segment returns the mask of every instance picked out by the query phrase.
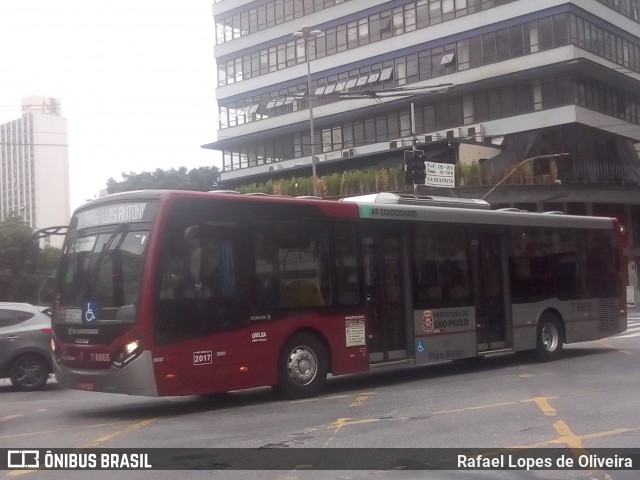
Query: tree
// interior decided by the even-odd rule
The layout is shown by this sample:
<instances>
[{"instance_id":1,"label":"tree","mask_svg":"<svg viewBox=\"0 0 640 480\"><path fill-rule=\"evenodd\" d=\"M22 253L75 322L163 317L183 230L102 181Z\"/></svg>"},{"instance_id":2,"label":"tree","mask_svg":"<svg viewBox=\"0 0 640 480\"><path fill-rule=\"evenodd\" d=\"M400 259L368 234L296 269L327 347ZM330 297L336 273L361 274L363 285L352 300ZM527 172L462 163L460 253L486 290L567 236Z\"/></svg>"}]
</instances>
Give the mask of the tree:
<instances>
[{"instance_id":1,"label":"tree","mask_svg":"<svg viewBox=\"0 0 640 480\"><path fill-rule=\"evenodd\" d=\"M61 253L61 250L55 247L46 246L42 249L38 249L38 253L36 263L35 274L38 281L38 291L36 296L38 305L52 304L54 299L55 289L55 276Z\"/></svg>"},{"instance_id":2,"label":"tree","mask_svg":"<svg viewBox=\"0 0 640 480\"><path fill-rule=\"evenodd\" d=\"M212 190L217 183L219 178L219 171L217 167L214 166L210 167L201 167L189 170L185 167L167 170L157 169L153 172L133 173L135 172L121 173L123 181L118 181L113 178L109 178L107 182L107 189L110 194L120 192L137 190L160 189L169 189L203 191L207 191Z\"/></svg>"},{"instance_id":3,"label":"tree","mask_svg":"<svg viewBox=\"0 0 640 480\"><path fill-rule=\"evenodd\" d=\"M53 247L46 247L42 250L31 239L32 229L19 217L12 217L0 223L0 301L9 301L33 303L51 303L54 289L53 274L60 255L60 250Z\"/></svg>"},{"instance_id":4,"label":"tree","mask_svg":"<svg viewBox=\"0 0 640 480\"><path fill-rule=\"evenodd\" d=\"M37 289L37 281L34 275L34 246L31 240L31 228L19 217L11 217L0 224L0 299L4 301L16 301L33 302L31 295Z\"/></svg>"}]
</instances>

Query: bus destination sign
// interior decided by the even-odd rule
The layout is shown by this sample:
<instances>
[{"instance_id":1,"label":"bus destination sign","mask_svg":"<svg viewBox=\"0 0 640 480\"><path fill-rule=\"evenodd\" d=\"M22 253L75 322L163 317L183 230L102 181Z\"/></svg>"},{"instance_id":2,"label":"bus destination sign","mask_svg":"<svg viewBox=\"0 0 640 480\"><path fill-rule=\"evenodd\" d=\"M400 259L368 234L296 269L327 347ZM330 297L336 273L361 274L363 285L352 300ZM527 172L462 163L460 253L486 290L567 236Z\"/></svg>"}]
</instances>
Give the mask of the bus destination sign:
<instances>
[{"instance_id":1,"label":"bus destination sign","mask_svg":"<svg viewBox=\"0 0 640 480\"><path fill-rule=\"evenodd\" d=\"M77 229L112 224L139 222L149 221L154 218L157 207L157 202L134 202L130 203L121 203L105 205L77 213L78 222Z\"/></svg>"}]
</instances>

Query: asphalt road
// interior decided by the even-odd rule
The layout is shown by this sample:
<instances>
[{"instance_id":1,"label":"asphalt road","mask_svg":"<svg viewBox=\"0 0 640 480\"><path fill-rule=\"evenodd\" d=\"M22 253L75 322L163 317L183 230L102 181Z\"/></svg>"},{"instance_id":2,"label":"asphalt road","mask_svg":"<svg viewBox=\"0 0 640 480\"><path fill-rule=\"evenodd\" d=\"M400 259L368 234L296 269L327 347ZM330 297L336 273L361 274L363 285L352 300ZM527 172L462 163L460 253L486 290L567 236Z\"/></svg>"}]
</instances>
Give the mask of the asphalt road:
<instances>
[{"instance_id":1,"label":"asphalt road","mask_svg":"<svg viewBox=\"0 0 640 480\"><path fill-rule=\"evenodd\" d=\"M284 401L269 389L257 389L211 397L146 398L63 390L52 379L44 392L21 393L13 391L6 381L0 387L0 447L20 449L37 448L71 448L79 452L89 448L246 448L265 447L292 448L483 448L500 449L518 447L569 448L577 454L599 448L640 447L640 309L630 308L628 332L600 341L566 346L562 359L551 363L537 363L523 354L409 369L377 371L371 374L332 378L320 398L295 401ZM20 477L30 480L79 478L98 479L147 478L151 479L268 478L286 479L369 478L588 479L623 480L640 478L640 472L594 469L590 471L384 471L380 470L348 471L282 470L278 471L169 471L137 472L0 471L0 479Z\"/></svg>"}]
</instances>

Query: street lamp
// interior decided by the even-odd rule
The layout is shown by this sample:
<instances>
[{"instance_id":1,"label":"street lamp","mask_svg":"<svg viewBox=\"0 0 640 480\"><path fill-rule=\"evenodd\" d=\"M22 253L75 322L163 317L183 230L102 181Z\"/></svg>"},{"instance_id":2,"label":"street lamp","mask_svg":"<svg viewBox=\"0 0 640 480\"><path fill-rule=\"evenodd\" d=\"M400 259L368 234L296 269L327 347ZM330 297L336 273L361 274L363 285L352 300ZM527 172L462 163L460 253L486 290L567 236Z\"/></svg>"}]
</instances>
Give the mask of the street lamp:
<instances>
[{"instance_id":1,"label":"street lamp","mask_svg":"<svg viewBox=\"0 0 640 480\"><path fill-rule=\"evenodd\" d=\"M313 195L317 197L317 162L315 154L314 135L315 137L314 126L314 121L312 103L311 80L311 75L309 51L309 47L310 39L323 35L322 31L318 30L311 30L308 26L304 26L301 31L297 31L293 33L294 38L304 38L305 59L307 70L307 91L309 114L310 136L311 159L312 173Z\"/></svg>"}]
</instances>

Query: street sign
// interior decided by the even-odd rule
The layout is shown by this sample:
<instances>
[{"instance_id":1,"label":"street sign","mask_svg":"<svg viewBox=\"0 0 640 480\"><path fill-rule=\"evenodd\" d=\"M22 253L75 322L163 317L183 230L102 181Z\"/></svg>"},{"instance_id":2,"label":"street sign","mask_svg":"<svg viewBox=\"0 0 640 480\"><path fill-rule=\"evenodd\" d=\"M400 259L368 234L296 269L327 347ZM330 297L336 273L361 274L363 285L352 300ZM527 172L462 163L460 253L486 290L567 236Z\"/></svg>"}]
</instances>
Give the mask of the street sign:
<instances>
[{"instance_id":1,"label":"street sign","mask_svg":"<svg viewBox=\"0 0 640 480\"><path fill-rule=\"evenodd\" d=\"M432 162L428 161L426 163L426 177L424 183L427 186L451 188L451 187L455 187L455 167L453 164Z\"/></svg>"}]
</instances>

